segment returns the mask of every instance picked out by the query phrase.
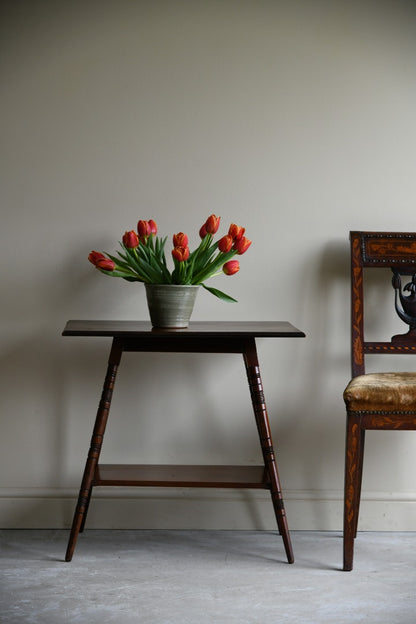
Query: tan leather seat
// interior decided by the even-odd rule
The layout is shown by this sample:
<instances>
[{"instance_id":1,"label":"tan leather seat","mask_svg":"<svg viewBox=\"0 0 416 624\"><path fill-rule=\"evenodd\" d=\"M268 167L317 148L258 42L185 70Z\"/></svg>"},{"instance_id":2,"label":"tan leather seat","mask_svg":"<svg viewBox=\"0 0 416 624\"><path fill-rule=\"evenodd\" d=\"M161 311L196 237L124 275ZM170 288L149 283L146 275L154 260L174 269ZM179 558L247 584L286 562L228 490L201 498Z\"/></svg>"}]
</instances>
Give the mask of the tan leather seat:
<instances>
[{"instance_id":1,"label":"tan leather seat","mask_svg":"<svg viewBox=\"0 0 416 624\"><path fill-rule=\"evenodd\" d=\"M394 413L398 411L416 411L416 373L406 372L390 372L385 373L371 373L357 376L351 380L344 392L344 399L348 411L364 411L368 412L375 411L390 411Z\"/></svg>"}]
</instances>

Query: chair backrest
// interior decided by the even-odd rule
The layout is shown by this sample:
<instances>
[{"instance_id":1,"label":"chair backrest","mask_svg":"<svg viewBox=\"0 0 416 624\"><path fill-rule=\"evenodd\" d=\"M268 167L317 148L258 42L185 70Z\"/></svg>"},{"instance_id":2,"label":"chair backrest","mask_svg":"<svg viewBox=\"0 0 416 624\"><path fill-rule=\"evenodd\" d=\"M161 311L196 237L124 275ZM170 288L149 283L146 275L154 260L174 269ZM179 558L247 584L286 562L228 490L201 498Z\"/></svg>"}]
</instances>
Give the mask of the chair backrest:
<instances>
[{"instance_id":1,"label":"chair backrest","mask_svg":"<svg viewBox=\"0 0 416 624\"><path fill-rule=\"evenodd\" d=\"M411 353L416 354L416 233L392 232L376 232L350 231L351 253L351 361L353 377L365 373L365 355L377 353ZM395 305L398 316L409 326L408 331L401 335L393 336L389 342L366 342L364 336L364 278L363 271L364 267L383 268L390 268L393 274L392 283L395 290ZM401 276L408 276L406 283L402 285Z\"/></svg>"}]
</instances>

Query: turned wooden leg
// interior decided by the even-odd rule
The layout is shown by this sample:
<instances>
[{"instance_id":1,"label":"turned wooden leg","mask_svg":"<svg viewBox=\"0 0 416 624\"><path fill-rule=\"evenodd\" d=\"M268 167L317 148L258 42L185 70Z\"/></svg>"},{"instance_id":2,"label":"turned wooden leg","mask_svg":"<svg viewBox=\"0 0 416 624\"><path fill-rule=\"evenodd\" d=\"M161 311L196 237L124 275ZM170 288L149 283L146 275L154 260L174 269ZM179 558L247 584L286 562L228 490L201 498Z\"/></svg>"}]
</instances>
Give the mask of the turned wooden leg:
<instances>
[{"instance_id":1,"label":"turned wooden leg","mask_svg":"<svg viewBox=\"0 0 416 624\"><path fill-rule=\"evenodd\" d=\"M84 531L86 520L88 513L90 503L92 494L92 491L93 487L91 482L91 484L88 492L88 496L85 502L84 510L82 518L81 525L79 531L80 534Z\"/></svg>"},{"instance_id":2,"label":"turned wooden leg","mask_svg":"<svg viewBox=\"0 0 416 624\"><path fill-rule=\"evenodd\" d=\"M117 339L114 339L108 363L107 371L93 431L88 455L80 488L78 500L75 511L70 535L65 558L65 561L71 561L74 551L79 532L84 528L86 516L91 496L95 471L99 458L108 417L117 371L121 356L122 351Z\"/></svg>"},{"instance_id":3,"label":"turned wooden leg","mask_svg":"<svg viewBox=\"0 0 416 624\"><path fill-rule=\"evenodd\" d=\"M247 373L253 407L265 465L269 475L272 501L279 530L283 540L287 557L289 563L294 563L294 558L293 551L288 527L275 456L266 405L263 390L255 342L254 338L248 340L243 354Z\"/></svg>"},{"instance_id":4,"label":"turned wooden leg","mask_svg":"<svg viewBox=\"0 0 416 624\"><path fill-rule=\"evenodd\" d=\"M361 488L364 442L359 415L348 413L347 418L346 447L345 468L344 514L344 534L343 538L344 560L344 571L350 571L353 567L354 541L357 528Z\"/></svg>"}]
</instances>

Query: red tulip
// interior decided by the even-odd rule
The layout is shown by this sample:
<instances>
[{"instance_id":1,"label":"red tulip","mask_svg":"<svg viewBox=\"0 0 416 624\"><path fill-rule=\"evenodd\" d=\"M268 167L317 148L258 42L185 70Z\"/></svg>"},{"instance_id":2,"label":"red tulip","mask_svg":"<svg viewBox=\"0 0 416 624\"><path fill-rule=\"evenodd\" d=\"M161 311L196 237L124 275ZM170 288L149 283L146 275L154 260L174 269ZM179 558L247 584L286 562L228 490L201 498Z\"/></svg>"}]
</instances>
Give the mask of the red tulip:
<instances>
[{"instance_id":1,"label":"red tulip","mask_svg":"<svg viewBox=\"0 0 416 624\"><path fill-rule=\"evenodd\" d=\"M104 258L97 261L96 266L98 268L107 271L113 271L115 268L115 262L108 258Z\"/></svg>"},{"instance_id":2,"label":"red tulip","mask_svg":"<svg viewBox=\"0 0 416 624\"><path fill-rule=\"evenodd\" d=\"M180 232L179 233L174 235L173 238L173 243L174 247L187 247L188 245L188 237L185 233Z\"/></svg>"},{"instance_id":3,"label":"red tulip","mask_svg":"<svg viewBox=\"0 0 416 624\"><path fill-rule=\"evenodd\" d=\"M207 225L203 224L200 229L199 231L199 235L202 240L207 234L206 226Z\"/></svg>"},{"instance_id":4,"label":"red tulip","mask_svg":"<svg viewBox=\"0 0 416 624\"><path fill-rule=\"evenodd\" d=\"M157 233L157 226L156 222L152 219L151 218L148 222L151 232L150 232L152 235L156 235Z\"/></svg>"},{"instance_id":5,"label":"red tulip","mask_svg":"<svg viewBox=\"0 0 416 624\"><path fill-rule=\"evenodd\" d=\"M185 261L189 258L190 252L188 247L179 246L175 246L173 250L172 249L172 254L173 258L180 262Z\"/></svg>"},{"instance_id":6,"label":"red tulip","mask_svg":"<svg viewBox=\"0 0 416 624\"><path fill-rule=\"evenodd\" d=\"M240 267L238 261L236 260L231 260L224 264L223 268L223 272L227 275L232 275L238 272Z\"/></svg>"},{"instance_id":7,"label":"red tulip","mask_svg":"<svg viewBox=\"0 0 416 624\"><path fill-rule=\"evenodd\" d=\"M205 226L207 233L214 234L217 232L220 224L220 217L216 217L215 215L210 215L205 223Z\"/></svg>"},{"instance_id":8,"label":"red tulip","mask_svg":"<svg viewBox=\"0 0 416 624\"><path fill-rule=\"evenodd\" d=\"M88 256L88 260L95 266L97 266L97 262L100 260L106 259L106 256L103 254L99 252L95 251L91 251L89 255Z\"/></svg>"},{"instance_id":9,"label":"red tulip","mask_svg":"<svg viewBox=\"0 0 416 624\"><path fill-rule=\"evenodd\" d=\"M234 241L233 237L229 235L226 235L219 240L218 244L218 248L221 252L226 253L230 251L233 245Z\"/></svg>"},{"instance_id":10,"label":"red tulip","mask_svg":"<svg viewBox=\"0 0 416 624\"><path fill-rule=\"evenodd\" d=\"M245 230L246 229L233 223L230 226L228 233L234 240L240 240L244 234Z\"/></svg>"},{"instance_id":11,"label":"red tulip","mask_svg":"<svg viewBox=\"0 0 416 624\"><path fill-rule=\"evenodd\" d=\"M123 242L124 246L131 249L136 248L139 244L139 240L138 236L136 232L132 230L132 231L127 232L127 230L123 236Z\"/></svg>"},{"instance_id":12,"label":"red tulip","mask_svg":"<svg viewBox=\"0 0 416 624\"><path fill-rule=\"evenodd\" d=\"M234 244L233 249L240 255L246 252L248 248L249 248L251 244L251 240L250 240L243 236L240 240L236 240Z\"/></svg>"},{"instance_id":13,"label":"red tulip","mask_svg":"<svg viewBox=\"0 0 416 624\"><path fill-rule=\"evenodd\" d=\"M148 237L151 233L151 227L148 221L143 220L139 220L138 224L137 225L137 231L140 239L144 239Z\"/></svg>"}]
</instances>

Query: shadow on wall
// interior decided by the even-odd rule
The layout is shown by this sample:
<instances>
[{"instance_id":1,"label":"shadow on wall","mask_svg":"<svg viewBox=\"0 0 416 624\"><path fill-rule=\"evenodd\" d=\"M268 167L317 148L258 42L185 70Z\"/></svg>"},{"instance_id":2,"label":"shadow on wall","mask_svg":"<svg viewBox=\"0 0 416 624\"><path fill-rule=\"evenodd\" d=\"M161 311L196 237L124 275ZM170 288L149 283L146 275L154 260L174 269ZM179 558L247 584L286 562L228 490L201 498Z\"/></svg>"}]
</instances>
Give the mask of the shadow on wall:
<instances>
[{"instance_id":1,"label":"shadow on wall","mask_svg":"<svg viewBox=\"0 0 416 624\"><path fill-rule=\"evenodd\" d=\"M0 457L1 470L4 486L15 487L24 487L28 485L38 487L57 487L64 481L63 463L69 402L68 397L68 371L79 369L79 354L75 354L68 360L58 332L52 336L50 328L38 326L32 333L14 339L2 353L0 360L1 375L4 386L1 420L3 432ZM81 368L94 370L97 360L103 361L102 350L96 347L88 357L83 353Z\"/></svg>"},{"instance_id":2,"label":"shadow on wall","mask_svg":"<svg viewBox=\"0 0 416 624\"><path fill-rule=\"evenodd\" d=\"M324 247L311 288L315 294L313 298L316 308L312 314L315 321L313 342L314 346L309 375L305 379L310 408L309 417L313 422L309 432L309 443L305 442L305 448L309 448L310 456L304 466L304 473L306 488L318 486L318 490L332 490L343 492L344 466L345 413L342 395L349 378L350 337L349 332L350 306L350 254L348 238L340 240L330 241ZM330 525L330 518L317 517L329 508L323 505L313 506L315 526L324 527Z\"/></svg>"},{"instance_id":3,"label":"shadow on wall","mask_svg":"<svg viewBox=\"0 0 416 624\"><path fill-rule=\"evenodd\" d=\"M304 283L297 292L303 292L301 328L305 330L306 340L298 347L305 350L304 357L298 359L303 371L297 375L301 398L297 397L297 410L302 405L302 414L289 408L283 424L277 424L279 437L279 457L285 472L291 464L295 476L282 473L282 484L290 489L312 491L333 490L342 491L343 485L345 418L342 394L349 378L349 300L350 267L348 238L328 242L317 259L305 264L307 268L303 274ZM311 500L311 514L320 514L327 507L315 504ZM314 526L328 526L328 519L316 517ZM340 383L340 378L346 381Z\"/></svg>"}]
</instances>

